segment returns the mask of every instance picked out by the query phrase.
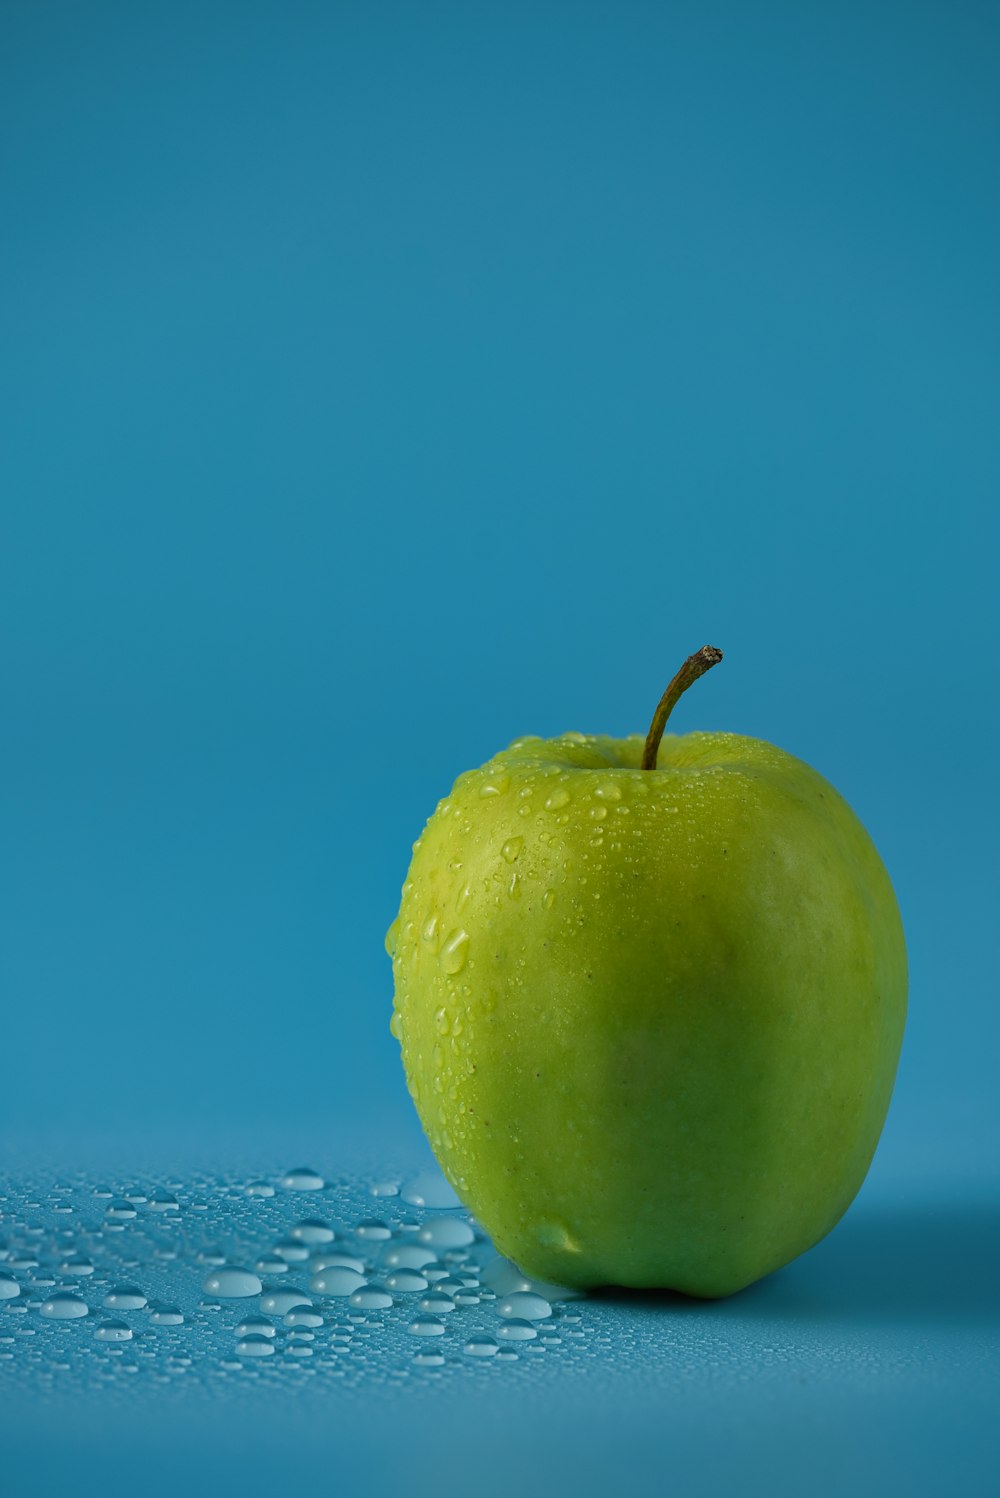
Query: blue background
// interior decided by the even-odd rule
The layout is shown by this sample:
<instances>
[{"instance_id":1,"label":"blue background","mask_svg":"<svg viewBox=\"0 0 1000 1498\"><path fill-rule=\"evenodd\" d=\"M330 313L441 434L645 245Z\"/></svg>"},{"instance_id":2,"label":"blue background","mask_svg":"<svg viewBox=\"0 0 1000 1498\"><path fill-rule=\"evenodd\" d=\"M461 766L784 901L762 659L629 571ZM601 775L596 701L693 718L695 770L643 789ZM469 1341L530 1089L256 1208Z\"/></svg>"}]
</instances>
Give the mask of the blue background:
<instances>
[{"instance_id":1,"label":"blue background","mask_svg":"<svg viewBox=\"0 0 1000 1498\"><path fill-rule=\"evenodd\" d=\"M996 1217L995 968L995 605L1000 226L999 19L992 4L158 4L4 4L0 60L3 541L0 555L2 878L0 1137L9 1160L159 1151L179 1160L240 1149L325 1160L422 1150L388 1027L392 981L382 944L420 825L457 774L523 732L640 731L680 658L708 640L728 659L678 710L676 728L721 727L770 739L814 764L843 791L871 831L897 886L912 960L911 1014L896 1097L869 1188L937 1226L935 1276Z\"/></svg>"}]
</instances>

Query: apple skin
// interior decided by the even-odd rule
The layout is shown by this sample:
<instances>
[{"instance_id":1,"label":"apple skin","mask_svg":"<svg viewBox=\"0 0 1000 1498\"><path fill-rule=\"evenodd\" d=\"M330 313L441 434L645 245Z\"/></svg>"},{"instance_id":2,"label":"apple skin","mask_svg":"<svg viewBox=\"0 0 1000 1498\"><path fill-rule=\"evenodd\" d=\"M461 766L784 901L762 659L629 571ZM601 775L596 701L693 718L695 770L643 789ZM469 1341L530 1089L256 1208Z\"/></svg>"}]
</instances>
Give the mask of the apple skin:
<instances>
[{"instance_id":1,"label":"apple skin","mask_svg":"<svg viewBox=\"0 0 1000 1498\"><path fill-rule=\"evenodd\" d=\"M399 912L387 938L395 976L394 1030L417 1111L445 1175L500 1249L527 1274L573 1286L661 1287L701 1297L728 1296L787 1263L822 1239L846 1211L867 1173L889 1106L906 1017L907 964L902 925L890 881L872 841L844 799L811 767L766 742L724 732L663 737L655 770L640 770L643 739L574 735L524 739L458 780L415 844Z\"/></svg>"}]
</instances>

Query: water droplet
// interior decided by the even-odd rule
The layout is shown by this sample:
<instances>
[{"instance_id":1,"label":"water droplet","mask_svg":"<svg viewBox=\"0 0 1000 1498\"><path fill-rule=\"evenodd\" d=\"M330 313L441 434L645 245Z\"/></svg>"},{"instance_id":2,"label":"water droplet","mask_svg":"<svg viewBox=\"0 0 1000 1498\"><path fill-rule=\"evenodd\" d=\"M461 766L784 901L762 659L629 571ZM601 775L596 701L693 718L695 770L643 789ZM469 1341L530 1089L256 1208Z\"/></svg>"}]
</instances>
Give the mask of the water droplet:
<instances>
[{"instance_id":1,"label":"water droplet","mask_svg":"<svg viewBox=\"0 0 1000 1498\"><path fill-rule=\"evenodd\" d=\"M132 1203L123 1198L112 1198L105 1210L108 1217L114 1220L127 1220L137 1217L137 1209Z\"/></svg>"},{"instance_id":2,"label":"water droplet","mask_svg":"<svg viewBox=\"0 0 1000 1498\"><path fill-rule=\"evenodd\" d=\"M266 1336L254 1334L241 1339L236 1343L236 1353L241 1357L263 1357L272 1356L275 1350L273 1341Z\"/></svg>"},{"instance_id":3,"label":"water droplet","mask_svg":"<svg viewBox=\"0 0 1000 1498\"><path fill-rule=\"evenodd\" d=\"M312 1167L301 1166L289 1170L282 1178L280 1183L285 1189L300 1191L311 1191L324 1189L325 1181Z\"/></svg>"},{"instance_id":4,"label":"water droplet","mask_svg":"<svg viewBox=\"0 0 1000 1498\"><path fill-rule=\"evenodd\" d=\"M356 1236L363 1241L381 1241L388 1240L391 1236L391 1230L384 1222L377 1220L365 1220L356 1224L354 1231Z\"/></svg>"},{"instance_id":5,"label":"water droplet","mask_svg":"<svg viewBox=\"0 0 1000 1498\"><path fill-rule=\"evenodd\" d=\"M469 938L468 933L463 929L458 929L450 934L441 952L441 964L444 972L450 976L454 976L461 972L465 966L468 958Z\"/></svg>"},{"instance_id":6,"label":"water droplet","mask_svg":"<svg viewBox=\"0 0 1000 1498\"><path fill-rule=\"evenodd\" d=\"M550 1317L552 1313L552 1306L547 1299L531 1291L516 1291L507 1295L499 1301L497 1308L500 1315L506 1318L517 1318L533 1321L541 1320Z\"/></svg>"},{"instance_id":7,"label":"water droplet","mask_svg":"<svg viewBox=\"0 0 1000 1498\"><path fill-rule=\"evenodd\" d=\"M438 1367L443 1365L447 1359L441 1354L436 1352L420 1351L415 1354L412 1360L414 1364L424 1367Z\"/></svg>"},{"instance_id":8,"label":"water droplet","mask_svg":"<svg viewBox=\"0 0 1000 1498\"><path fill-rule=\"evenodd\" d=\"M353 1307L360 1310L377 1310L390 1308L393 1304L392 1296L380 1284L370 1283L356 1291L349 1297L349 1304Z\"/></svg>"},{"instance_id":9,"label":"water droplet","mask_svg":"<svg viewBox=\"0 0 1000 1498\"><path fill-rule=\"evenodd\" d=\"M82 1255L71 1255L63 1263L60 1268L60 1274L65 1276L84 1277L92 1275L94 1271L94 1264L90 1259Z\"/></svg>"},{"instance_id":10,"label":"water droplet","mask_svg":"<svg viewBox=\"0 0 1000 1498\"><path fill-rule=\"evenodd\" d=\"M428 1289L429 1281L415 1269L402 1267L395 1270L388 1275L385 1280L386 1288L395 1293L409 1294Z\"/></svg>"},{"instance_id":11,"label":"water droplet","mask_svg":"<svg viewBox=\"0 0 1000 1498\"><path fill-rule=\"evenodd\" d=\"M42 1316L51 1319L73 1319L83 1317L88 1314L88 1307L81 1297L70 1292L64 1291L54 1294L42 1303L40 1310Z\"/></svg>"},{"instance_id":12,"label":"water droplet","mask_svg":"<svg viewBox=\"0 0 1000 1498\"><path fill-rule=\"evenodd\" d=\"M451 1314L456 1310L456 1303L451 1296L434 1288L421 1298L419 1305L420 1310L435 1316Z\"/></svg>"},{"instance_id":13,"label":"water droplet","mask_svg":"<svg viewBox=\"0 0 1000 1498\"><path fill-rule=\"evenodd\" d=\"M255 1271L261 1276L269 1276L285 1274L289 1271L290 1265L286 1260L276 1255L263 1255L254 1265Z\"/></svg>"},{"instance_id":14,"label":"water droplet","mask_svg":"<svg viewBox=\"0 0 1000 1498\"><path fill-rule=\"evenodd\" d=\"M398 1040L402 1040L402 1021L398 1010L394 1008L390 1018L389 1029L394 1038Z\"/></svg>"},{"instance_id":15,"label":"water droplet","mask_svg":"<svg viewBox=\"0 0 1000 1498\"><path fill-rule=\"evenodd\" d=\"M466 1341L463 1351L470 1356L481 1358L494 1357L500 1349L496 1340L487 1336L476 1336Z\"/></svg>"},{"instance_id":16,"label":"water droplet","mask_svg":"<svg viewBox=\"0 0 1000 1498\"><path fill-rule=\"evenodd\" d=\"M371 1187L371 1194L375 1197L394 1197L399 1195L400 1186L398 1181L387 1180L374 1183Z\"/></svg>"},{"instance_id":17,"label":"water droplet","mask_svg":"<svg viewBox=\"0 0 1000 1498\"><path fill-rule=\"evenodd\" d=\"M20 1285L13 1277L5 1273L0 1273L0 1300L12 1299L20 1294Z\"/></svg>"},{"instance_id":18,"label":"water droplet","mask_svg":"<svg viewBox=\"0 0 1000 1498\"><path fill-rule=\"evenodd\" d=\"M598 785L595 790L595 794L602 799L613 803L620 802L622 798L622 790L620 785L616 781L610 780Z\"/></svg>"},{"instance_id":19,"label":"water droplet","mask_svg":"<svg viewBox=\"0 0 1000 1498\"><path fill-rule=\"evenodd\" d=\"M152 1193L148 1199L148 1206L150 1210L157 1212L172 1212L179 1211L179 1204L176 1197L171 1193L159 1190Z\"/></svg>"},{"instance_id":20,"label":"water droplet","mask_svg":"<svg viewBox=\"0 0 1000 1498\"><path fill-rule=\"evenodd\" d=\"M274 1253L287 1263L296 1263L305 1261L309 1256L308 1246L293 1239L284 1239L275 1244Z\"/></svg>"},{"instance_id":21,"label":"water droplet","mask_svg":"<svg viewBox=\"0 0 1000 1498\"><path fill-rule=\"evenodd\" d=\"M98 1325L95 1330L94 1335L99 1340L110 1342L122 1342L131 1340L133 1336L132 1330L123 1322L115 1320L108 1320Z\"/></svg>"},{"instance_id":22,"label":"water droplet","mask_svg":"<svg viewBox=\"0 0 1000 1498\"><path fill-rule=\"evenodd\" d=\"M298 1305L308 1306L312 1304L311 1296L291 1287L282 1286L265 1289L260 1297L260 1308L263 1313L270 1315L283 1315Z\"/></svg>"},{"instance_id":23,"label":"water droplet","mask_svg":"<svg viewBox=\"0 0 1000 1498\"><path fill-rule=\"evenodd\" d=\"M206 1293L224 1298L242 1298L259 1295L263 1289L261 1280L255 1273L242 1268L227 1266L215 1270L206 1277L203 1283L203 1289Z\"/></svg>"},{"instance_id":24,"label":"water droplet","mask_svg":"<svg viewBox=\"0 0 1000 1498\"><path fill-rule=\"evenodd\" d=\"M480 787L479 793L480 797L498 796L505 793L509 785L509 776L505 773L491 774L489 778L485 780Z\"/></svg>"},{"instance_id":25,"label":"water droplet","mask_svg":"<svg viewBox=\"0 0 1000 1498\"><path fill-rule=\"evenodd\" d=\"M270 1183L263 1181L255 1181L248 1184L244 1189L247 1196L265 1198L273 1197L275 1193L275 1188Z\"/></svg>"},{"instance_id":26,"label":"water droplet","mask_svg":"<svg viewBox=\"0 0 1000 1498\"><path fill-rule=\"evenodd\" d=\"M283 1319L283 1323L286 1327L295 1328L317 1328L324 1325L324 1318L320 1313L311 1308L297 1307L286 1313Z\"/></svg>"},{"instance_id":27,"label":"water droplet","mask_svg":"<svg viewBox=\"0 0 1000 1498\"><path fill-rule=\"evenodd\" d=\"M114 1287L105 1295L103 1303L106 1308L121 1310L134 1310L144 1308L147 1303L147 1298L143 1291L136 1286L124 1285Z\"/></svg>"},{"instance_id":28,"label":"water droplet","mask_svg":"<svg viewBox=\"0 0 1000 1498\"><path fill-rule=\"evenodd\" d=\"M184 1323L184 1316L176 1306L153 1303L150 1307L150 1322L155 1325L179 1325Z\"/></svg>"},{"instance_id":29,"label":"water droplet","mask_svg":"<svg viewBox=\"0 0 1000 1498\"><path fill-rule=\"evenodd\" d=\"M422 1225L418 1232L418 1242L432 1247L436 1250L453 1250L467 1247L474 1242L474 1231L468 1222L452 1217L443 1217L429 1220Z\"/></svg>"},{"instance_id":30,"label":"water droplet","mask_svg":"<svg viewBox=\"0 0 1000 1498\"><path fill-rule=\"evenodd\" d=\"M252 1335L272 1338L276 1337L276 1330L272 1322L263 1317L248 1317L236 1327L236 1334L239 1338Z\"/></svg>"},{"instance_id":31,"label":"water droplet","mask_svg":"<svg viewBox=\"0 0 1000 1498\"><path fill-rule=\"evenodd\" d=\"M318 1219L305 1219L296 1224L291 1231L291 1237L303 1243L310 1244L324 1244L334 1241L335 1233L332 1227Z\"/></svg>"},{"instance_id":32,"label":"water droplet","mask_svg":"<svg viewBox=\"0 0 1000 1498\"><path fill-rule=\"evenodd\" d=\"M602 821L608 816L608 808L600 803L590 808L590 816L593 820Z\"/></svg>"},{"instance_id":33,"label":"water droplet","mask_svg":"<svg viewBox=\"0 0 1000 1498\"><path fill-rule=\"evenodd\" d=\"M530 1320L512 1317L499 1326L497 1334L499 1338L510 1341L524 1341L536 1338L537 1330Z\"/></svg>"},{"instance_id":34,"label":"water droplet","mask_svg":"<svg viewBox=\"0 0 1000 1498\"><path fill-rule=\"evenodd\" d=\"M571 796L568 790L563 786L557 786L550 794L547 798L544 804L546 810L552 811L559 810L566 806L571 801Z\"/></svg>"},{"instance_id":35,"label":"water droplet","mask_svg":"<svg viewBox=\"0 0 1000 1498\"><path fill-rule=\"evenodd\" d=\"M445 1336L445 1324L434 1315L418 1315L415 1321L411 1321L407 1329L414 1336Z\"/></svg>"},{"instance_id":36,"label":"water droplet","mask_svg":"<svg viewBox=\"0 0 1000 1498\"><path fill-rule=\"evenodd\" d=\"M421 932L421 938L430 948L432 952L437 952L440 942L439 920L437 913L432 913L425 922Z\"/></svg>"},{"instance_id":37,"label":"water droplet","mask_svg":"<svg viewBox=\"0 0 1000 1498\"><path fill-rule=\"evenodd\" d=\"M315 1256L312 1262L313 1273L320 1273L328 1269L339 1267L351 1269L360 1274L364 1274L365 1268L363 1260L353 1255L342 1252L333 1252Z\"/></svg>"},{"instance_id":38,"label":"water droplet","mask_svg":"<svg viewBox=\"0 0 1000 1498\"><path fill-rule=\"evenodd\" d=\"M434 1210L453 1209L461 1206L461 1202L452 1187L440 1172L425 1172L414 1177L405 1184L402 1193L402 1198L407 1204Z\"/></svg>"},{"instance_id":39,"label":"water droplet","mask_svg":"<svg viewBox=\"0 0 1000 1498\"><path fill-rule=\"evenodd\" d=\"M310 1282L310 1289L317 1294L332 1296L350 1296L363 1287L366 1282L363 1274L352 1268L339 1266L333 1266L313 1276Z\"/></svg>"},{"instance_id":40,"label":"water droplet","mask_svg":"<svg viewBox=\"0 0 1000 1498\"><path fill-rule=\"evenodd\" d=\"M383 1251L380 1262L386 1270L402 1268L422 1270L426 1264L433 1262L436 1257L434 1250L419 1244L408 1243L395 1245Z\"/></svg>"}]
</instances>

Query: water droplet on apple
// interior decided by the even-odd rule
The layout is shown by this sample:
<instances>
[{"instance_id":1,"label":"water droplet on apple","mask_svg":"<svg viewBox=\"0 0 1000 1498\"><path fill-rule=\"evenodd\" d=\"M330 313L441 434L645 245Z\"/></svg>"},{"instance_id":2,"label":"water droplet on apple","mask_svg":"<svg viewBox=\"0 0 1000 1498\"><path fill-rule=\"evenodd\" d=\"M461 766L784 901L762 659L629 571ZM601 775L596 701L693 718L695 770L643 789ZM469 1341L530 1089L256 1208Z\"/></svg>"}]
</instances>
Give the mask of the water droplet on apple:
<instances>
[{"instance_id":1,"label":"water droplet on apple","mask_svg":"<svg viewBox=\"0 0 1000 1498\"><path fill-rule=\"evenodd\" d=\"M468 957L469 935L464 929L459 929L450 935L441 952L441 962L444 972L450 976L454 976L461 972L465 965Z\"/></svg>"},{"instance_id":2,"label":"water droplet on apple","mask_svg":"<svg viewBox=\"0 0 1000 1498\"><path fill-rule=\"evenodd\" d=\"M555 889L550 888L545 890L542 899L543 908L547 910L552 908L557 898Z\"/></svg>"},{"instance_id":3,"label":"water droplet on apple","mask_svg":"<svg viewBox=\"0 0 1000 1498\"><path fill-rule=\"evenodd\" d=\"M505 773L491 775L480 787L479 795L484 798L504 794L509 786L509 776Z\"/></svg>"},{"instance_id":4,"label":"water droplet on apple","mask_svg":"<svg viewBox=\"0 0 1000 1498\"><path fill-rule=\"evenodd\" d=\"M432 913L426 920L421 932L421 940L428 945L432 952L437 952L440 942L439 920L436 913Z\"/></svg>"},{"instance_id":5,"label":"water droplet on apple","mask_svg":"<svg viewBox=\"0 0 1000 1498\"><path fill-rule=\"evenodd\" d=\"M598 804L591 807L589 815L593 820L600 821L604 820L608 814L608 808L602 804Z\"/></svg>"},{"instance_id":6,"label":"water droplet on apple","mask_svg":"<svg viewBox=\"0 0 1000 1498\"><path fill-rule=\"evenodd\" d=\"M519 875L515 872L512 876L509 884L508 891L511 898L516 899L520 899L520 882Z\"/></svg>"},{"instance_id":7,"label":"water droplet on apple","mask_svg":"<svg viewBox=\"0 0 1000 1498\"><path fill-rule=\"evenodd\" d=\"M505 861L512 864L516 861L522 851L524 840L523 836L515 836L504 843L501 850L502 856Z\"/></svg>"},{"instance_id":8,"label":"water droplet on apple","mask_svg":"<svg viewBox=\"0 0 1000 1498\"><path fill-rule=\"evenodd\" d=\"M614 781L607 781L598 785L595 790L595 795L609 802L619 802L622 798L622 791L620 786Z\"/></svg>"},{"instance_id":9,"label":"water droplet on apple","mask_svg":"<svg viewBox=\"0 0 1000 1498\"><path fill-rule=\"evenodd\" d=\"M389 1025L390 1033L398 1040L402 1040L402 1029L401 1018L398 1010L394 1008L390 1020Z\"/></svg>"}]
</instances>

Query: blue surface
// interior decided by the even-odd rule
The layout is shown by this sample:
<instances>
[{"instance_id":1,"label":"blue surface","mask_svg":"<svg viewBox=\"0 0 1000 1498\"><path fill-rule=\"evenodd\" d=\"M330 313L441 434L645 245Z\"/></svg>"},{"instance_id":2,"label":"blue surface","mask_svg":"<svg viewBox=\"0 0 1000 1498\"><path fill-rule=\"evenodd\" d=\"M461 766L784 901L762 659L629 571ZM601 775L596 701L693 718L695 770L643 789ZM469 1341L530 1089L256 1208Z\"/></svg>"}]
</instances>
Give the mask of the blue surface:
<instances>
[{"instance_id":1,"label":"blue surface","mask_svg":"<svg viewBox=\"0 0 1000 1498\"><path fill-rule=\"evenodd\" d=\"M638 1347L529 1397L455 1392L431 1407L401 1391L363 1415L327 1409L300 1434L300 1480L364 1466L381 1481L573 1479L579 1492L621 1479L774 1491L880 1491L893 1472L913 1491L985 1491L995 1472L996 1291L987 1267L998 1202L992 749L999 718L991 684L999 463L993 407L1000 359L997 79L1000 25L992 5L656 6L65 5L7 4L0 53L4 275L0 280L3 542L0 552L1 795L0 1148L18 1202L26 1172L256 1171L314 1157L330 1174L419 1161L422 1149L389 1034L390 974L382 947L414 836L455 775L523 732L643 730L668 675L706 639L728 658L679 708L675 725L757 733L810 761L847 796L873 834L897 887L912 959L911 1013L896 1096L871 1181L830 1242L744 1299L696 1315L651 1305L611 1307ZM56 1453L44 1412L13 1393L0 1413L0 1471L15 1494L85 1486L180 1468L276 1483L297 1398L277 1395L275 1425L178 1406L165 1424L150 1405L126 1424L86 1399Z\"/></svg>"}]
</instances>

